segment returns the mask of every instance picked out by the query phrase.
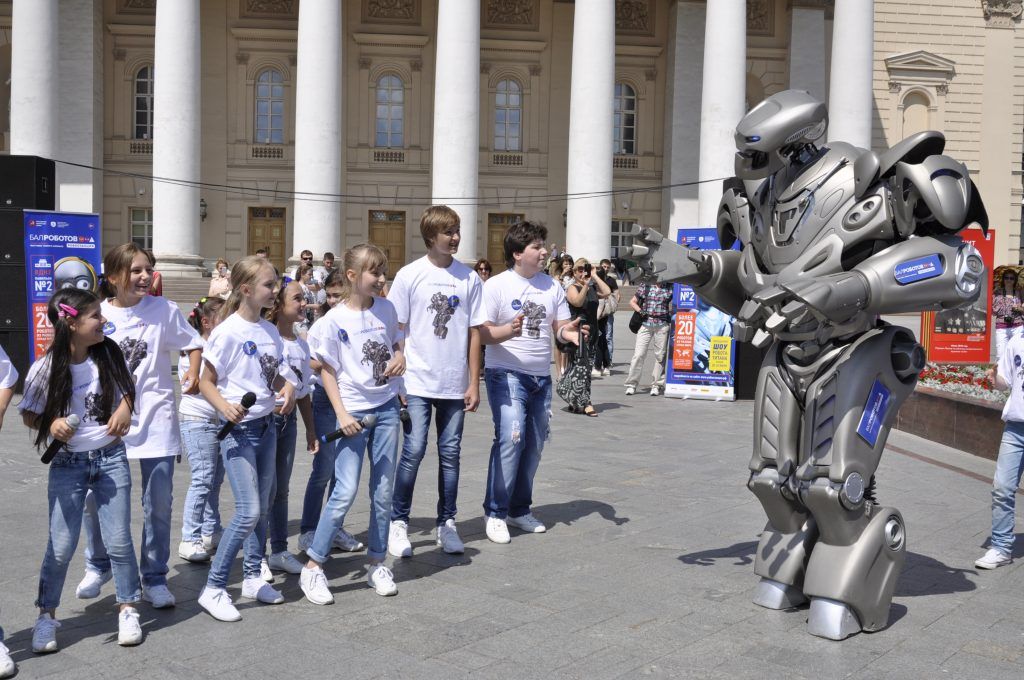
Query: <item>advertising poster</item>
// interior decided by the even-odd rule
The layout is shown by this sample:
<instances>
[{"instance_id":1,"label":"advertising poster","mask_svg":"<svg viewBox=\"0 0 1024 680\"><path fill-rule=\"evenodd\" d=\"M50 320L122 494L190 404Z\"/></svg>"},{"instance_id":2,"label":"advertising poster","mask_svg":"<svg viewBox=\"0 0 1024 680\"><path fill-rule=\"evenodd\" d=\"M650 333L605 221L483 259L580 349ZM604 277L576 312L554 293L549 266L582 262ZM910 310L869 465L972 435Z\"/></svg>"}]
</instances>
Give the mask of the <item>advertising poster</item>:
<instances>
[{"instance_id":1,"label":"advertising poster","mask_svg":"<svg viewBox=\"0 0 1024 680\"><path fill-rule=\"evenodd\" d=\"M983 278L983 289L977 301L969 307L922 314L922 343L926 349L928 361L936 363L986 363L990 361L991 346L990 313L992 301L992 281L994 254L995 232L990 229L987 236L979 229L968 229L958 233L963 240L973 244L981 255L988 275Z\"/></svg>"},{"instance_id":2,"label":"advertising poster","mask_svg":"<svg viewBox=\"0 0 1024 680\"><path fill-rule=\"evenodd\" d=\"M100 215L33 211L24 211L27 305L28 309L30 360L34 361L45 353L53 338L53 328L47 316L47 302L55 291L67 287L97 291L102 258Z\"/></svg>"},{"instance_id":3,"label":"advertising poster","mask_svg":"<svg viewBox=\"0 0 1024 680\"><path fill-rule=\"evenodd\" d=\"M674 288L674 298L676 310L667 356L665 396L720 400L735 400L734 378L735 356L735 343L731 336L733 318L708 304L697 295L691 287L677 284ZM715 229L700 228L680 230L677 242L692 248L711 250L720 248Z\"/></svg>"}]
</instances>

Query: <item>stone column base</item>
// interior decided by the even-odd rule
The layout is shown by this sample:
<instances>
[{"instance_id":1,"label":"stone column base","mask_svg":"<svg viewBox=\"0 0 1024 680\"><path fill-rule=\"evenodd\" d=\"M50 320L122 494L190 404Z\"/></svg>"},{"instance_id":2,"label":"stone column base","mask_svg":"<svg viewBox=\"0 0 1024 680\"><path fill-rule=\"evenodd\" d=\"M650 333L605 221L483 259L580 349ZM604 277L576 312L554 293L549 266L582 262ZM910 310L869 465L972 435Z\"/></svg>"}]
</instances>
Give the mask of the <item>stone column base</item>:
<instances>
[{"instance_id":1,"label":"stone column base","mask_svg":"<svg viewBox=\"0 0 1024 680\"><path fill-rule=\"evenodd\" d=\"M156 269L165 278L192 278L206 275L207 271L203 265L203 258L196 255L180 255L156 254L157 264Z\"/></svg>"}]
</instances>

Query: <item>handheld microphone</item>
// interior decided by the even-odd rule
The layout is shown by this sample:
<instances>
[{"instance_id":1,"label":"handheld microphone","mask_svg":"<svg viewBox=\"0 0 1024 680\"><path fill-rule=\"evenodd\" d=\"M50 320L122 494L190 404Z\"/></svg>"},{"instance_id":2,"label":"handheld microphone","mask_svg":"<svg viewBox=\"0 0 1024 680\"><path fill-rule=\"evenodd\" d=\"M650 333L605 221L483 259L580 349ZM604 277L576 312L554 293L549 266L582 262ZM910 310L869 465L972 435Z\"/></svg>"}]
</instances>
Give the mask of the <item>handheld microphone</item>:
<instances>
[{"instance_id":1,"label":"handheld microphone","mask_svg":"<svg viewBox=\"0 0 1024 680\"><path fill-rule=\"evenodd\" d=\"M247 410L253 406L257 399L255 393L251 392L246 392L242 398L240 404L243 409ZM227 421L217 435L217 441L222 441L231 431L235 427L235 422Z\"/></svg>"},{"instance_id":2,"label":"handheld microphone","mask_svg":"<svg viewBox=\"0 0 1024 680\"><path fill-rule=\"evenodd\" d=\"M400 410L399 414L404 434L410 435L412 431L412 427L411 416L406 406L402 406Z\"/></svg>"},{"instance_id":3,"label":"handheld microphone","mask_svg":"<svg viewBox=\"0 0 1024 680\"><path fill-rule=\"evenodd\" d=\"M44 452L40 459L43 464L49 464L58 452L66 443L60 440L54 439ZM79 427L81 421L79 416L74 413L66 417L66 424L74 431Z\"/></svg>"},{"instance_id":4,"label":"handheld microphone","mask_svg":"<svg viewBox=\"0 0 1024 680\"><path fill-rule=\"evenodd\" d=\"M320 436L319 441L324 444L346 437L342 429L335 430L336 431ZM361 418L358 422L364 429L373 427L376 423L378 417L374 414L367 414Z\"/></svg>"}]
</instances>

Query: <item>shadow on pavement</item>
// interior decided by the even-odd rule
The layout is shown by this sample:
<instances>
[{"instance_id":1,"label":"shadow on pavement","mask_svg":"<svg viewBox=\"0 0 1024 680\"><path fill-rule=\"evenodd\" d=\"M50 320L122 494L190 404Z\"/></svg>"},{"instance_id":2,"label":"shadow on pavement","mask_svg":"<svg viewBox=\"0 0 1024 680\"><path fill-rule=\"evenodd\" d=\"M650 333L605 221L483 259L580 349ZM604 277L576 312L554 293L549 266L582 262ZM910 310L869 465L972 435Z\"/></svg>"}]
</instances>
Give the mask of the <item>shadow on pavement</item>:
<instances>
[{"instance_id":1,"label":"shadow on pavement","mask_svg":"<svg viewBox=\"0 0 1024 680\"><path fill-rule=\"evenodd\" d=\"M756 540L742 543L736 543L728 547L695 552L679 556L679 560L686 564L692 564L702 566L713 566L718 559L731 558L735 559L734 565L748 565L753 563L753 554L757 546Z\"/></svg>"}]
</instances>

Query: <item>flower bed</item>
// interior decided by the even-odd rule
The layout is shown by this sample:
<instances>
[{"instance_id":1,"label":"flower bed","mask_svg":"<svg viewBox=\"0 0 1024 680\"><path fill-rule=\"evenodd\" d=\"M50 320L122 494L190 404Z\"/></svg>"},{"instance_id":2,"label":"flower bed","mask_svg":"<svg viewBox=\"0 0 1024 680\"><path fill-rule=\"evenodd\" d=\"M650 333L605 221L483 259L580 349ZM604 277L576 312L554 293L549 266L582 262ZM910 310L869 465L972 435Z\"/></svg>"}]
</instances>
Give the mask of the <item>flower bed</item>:
<instances>
[{"instance_id":1,"label":"flower bed","mask_svg":"<svg viewBox=\"0 0 1024 680\"><path fill-rule=\"evenodd\" d=\"M1006 401L1007 395L1006 391L996 390L992 380L988 379L985 375L990 366L976 365L951 365L929 364L920 375L918 385L934 390L958 394L1002 405Z\"/></svg>"}]
</instances>

